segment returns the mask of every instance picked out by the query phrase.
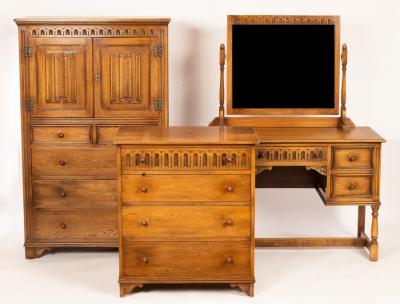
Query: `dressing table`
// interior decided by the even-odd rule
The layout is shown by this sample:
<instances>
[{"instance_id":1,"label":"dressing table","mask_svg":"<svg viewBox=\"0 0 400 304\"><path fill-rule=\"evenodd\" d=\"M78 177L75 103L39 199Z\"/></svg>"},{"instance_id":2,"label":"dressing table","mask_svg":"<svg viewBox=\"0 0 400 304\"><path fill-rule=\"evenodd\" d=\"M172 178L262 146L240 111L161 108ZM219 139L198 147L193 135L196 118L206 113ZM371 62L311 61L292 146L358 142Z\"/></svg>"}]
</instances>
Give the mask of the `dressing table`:
<instances>
[{"instance_id":1,"label":"dressing table","mask_svg":"<svg viewBox=\"0 0 400 304\"><path fill-rule=\"evenodd\" d=\"M228 16L228 64L227 101L228 113L240 116L225 117L224 91L225 45L220 46L220 96L219 115L210 122L209 126L253 126L260 142L256 147L256 188L315 188L325 206L358 206L358 218L356 237L334 238L330 237L320 238L255 238L256 247L324 247L347 246L366 247L369 251L370 261L378 261L378 213L380 205L380 179L381 145L385 140L369 127L357 127L347 116L346 95L347 47L344 43L339 59L339 44L340 20L338 16ZM272 108L268 106L268 100L264 99L264 107L246 108L240 107L239 101L245 95L236 87L246 81L257 83L259 75L256 71L259 67L253 65L254 75L246 74L244 80L238 81L239 76L233 72L240 69L240 59L249 67L249 63L245 55L247 46L240 45L240 31L255 28L257 32L262 26L271 31L277 28L282 32L300 25L305 31L319 27L330 27L331 36L334 41L331 54L332 64L331 75L333 92L331 96L322 96L321 100L332 97L331 107L317 108ZM366 206L372 206L372 221L370 238L365 231L365 218ZM339 114L339 67L340 58L342 65L340 116L299 116L299 114L314 114L323 115ZM269 70L262 74L265 85L260 91L274 90L268 84L268 80L274 81L275 70ZM256 94L257 87L250 83L247 98L251 100ZM312 68L314 57L310 55L309 60L310 71ZM263 57L268 64L268 51ZM250 116L258 114L269 114L269 116ZM264 61L258 57L252 60ZM303 71L304 77L310 76ZM289 71L292 66L285 66ZM295 46L300 50L303 46ZM252 33L246 33L246 38ZM298 55L293 50L293 56ZM310 85L305 81L304 86Z\"/></svg>"}]
</instances>

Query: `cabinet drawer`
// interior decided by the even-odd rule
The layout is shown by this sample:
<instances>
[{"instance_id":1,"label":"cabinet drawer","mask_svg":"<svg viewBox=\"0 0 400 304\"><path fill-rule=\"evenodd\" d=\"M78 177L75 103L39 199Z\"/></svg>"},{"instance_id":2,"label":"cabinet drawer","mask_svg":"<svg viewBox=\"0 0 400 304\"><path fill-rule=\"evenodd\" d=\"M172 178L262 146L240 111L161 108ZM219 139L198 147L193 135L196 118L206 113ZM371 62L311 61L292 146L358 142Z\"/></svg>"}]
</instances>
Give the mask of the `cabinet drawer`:
<instances>
[{"instance_id":1,"label":"cabinet drawer","mask_svg":"<svg viewBox=\"0 0 400 304\"><path fill-rule=\"evenodd\" d=\"M35 143L91 143L91 126L32 126L32 142Z\"/></svg>"},{"instance_id":2,"label":"cabinet drawer","mask_svg":"<svg viewBox=\"0 0 400 304\"><path fill-rule=\"evenodd\" d=\"M250 201L251 175L200 175L181 175L177 174L173 175L157 175L147 174L145 175L122 175L122 201L126 202L133 201L138 201L142 202L151 201L173 202L182 201Z\"/></svg>"},{"instance_id":3,"label":"cabinet drawer","mask_svg":"<svg viewBox=\"0 0 400 304\"><path fill-rule=\"evenodd\" d=\"M250 263L250 252L251 254L250 242L162 242L158 243L152 242L129 242L122 244L123 256L123 262L122 275L134 277L169 278L194 278L201 279L205 278L216 279L231 279L236 278L247 279L252 275L252 271Z\"/></svg>"},{"instance_id":4,"label":"cabinet drawer","mask_svg":"<svg viewBox=\"0 0 400 304\"><path fill-rule=\"evenodd\" d=\"M74 240L81 241L93 241L93 239L100 240L117 241L118 233L118 227L117 212L109 211L62 212L39 212L37 211L33 213L32 233L35 240L39 240L70 241Z\"/></svg>"},{"instance_id":5,"label":"cabinet drawer","mask_svg":"<svg viewBox=\"0 0 400 304\"><path fill-rule=\"evenodd\" d=\"M211 148L197 147L162 147L156 148L140 147L134 148L128 147L121 149L121 166L123 170L139 170L139 171L152 169L161 170L224 170L251 169L251 150L248 148L232 147Z\"/></svg>"},{"instance_id":6,"label":"cabinet drawer","mask_svg":"<svg viewBox=\"0 0 400 304\"><path fill-rule=\"evenodd\" d=\"M98 148L91 147L85 148L78 148L54 146L36 146L32 148L32 176L90 176L96 178L116 178L116 153L114 147Z\"/></svg>"},{"instance_id":7,"label":"cabinet drawer","mask_svg":"<svg viewBox=\"0 0 400 304\"><path fill-rule=\"evenodd\" d=\"M355 198L355 199L359 197L370 198L372 197L372 183L373 175L361 175L357 176L349 175L332 175L331 179L332 185L332 198L339 197L344 197Z\"/></svg>"},{"instance_id":8,"label":"cabinet drawer","mask_svg":"<svg viewBox=\"0 0 400 304\"><path fill-rule=\"evenodd\" d=\"M32 195L33 207L38 208L61 209L104 208L111 208L116 210L117 204L117 186L115 180L69 180L36 180L32 182Z\"/></svg>"},{"instance_id":9,"label":"cabinet drawer","mask_svg":"<svg viewBox=\"0 0 400 304\"><path fill-rule=\"evenodd\" d=\"M333 158L332 156L333 162L332 167L335 169L372 169L372 153L373 147L343 147L337 146L333 148Z\"/></svg>"},{"instance_id":10,"label":"cabinet drawer","mask_svg":"<svg viewBox=\"0 0 400 304\"><path fill-rule=\"evenodd\" d=\"M123 207L122 214L123 237L127 240L132 240L140 238L188 238L192 237L199 238L232 238L236 237L249 238L250 234L251 215L249 206L150 206L135 206L133 207Z\"/></svg>"}]
</instances>

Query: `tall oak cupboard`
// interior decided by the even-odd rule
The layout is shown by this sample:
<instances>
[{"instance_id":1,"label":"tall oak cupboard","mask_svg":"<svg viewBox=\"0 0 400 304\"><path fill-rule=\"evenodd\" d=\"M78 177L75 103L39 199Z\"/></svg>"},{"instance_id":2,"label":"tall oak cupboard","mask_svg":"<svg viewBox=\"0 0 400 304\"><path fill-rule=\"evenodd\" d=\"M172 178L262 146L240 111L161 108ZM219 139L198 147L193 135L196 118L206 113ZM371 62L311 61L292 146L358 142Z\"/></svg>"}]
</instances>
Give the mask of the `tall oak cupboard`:
<instances>
[{"instance_id":1,"label":"tall oak cupboard","mask_svg":"<svg viewBox=\"0 0 400 304\"><path fill-rule=\"evenodd\" d=\"M118 241L116 149L111 143L119 126L168 126L168 27L169 19L85 18L15 18L19 33L20 82L24 192L25 236L25 252L27 258L36 258L55 247L117 247Z\"/></svg>"}]
</instances>

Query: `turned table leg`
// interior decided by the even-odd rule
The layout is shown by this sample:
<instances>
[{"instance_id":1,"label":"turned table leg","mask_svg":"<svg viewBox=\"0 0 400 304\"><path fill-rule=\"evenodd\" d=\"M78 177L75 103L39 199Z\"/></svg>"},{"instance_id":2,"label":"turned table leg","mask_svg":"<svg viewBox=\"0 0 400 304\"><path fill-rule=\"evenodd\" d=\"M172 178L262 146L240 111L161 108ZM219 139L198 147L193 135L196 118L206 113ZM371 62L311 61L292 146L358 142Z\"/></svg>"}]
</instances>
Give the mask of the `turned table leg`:
<instances>
[{"instance_id":1,"label":"turned table leg","mask_svg":"<svg viewBox=\"0 0 400 304\"><path fill-rule=\"evenodd\" d=\"M378 259L378 250L379 248L377 239L378 237L378 217L379 205L374 205L370 208L372 208L372 218L371 233L370 252L370 260L373 261L377 261Z\"/></svg>"},{"instance_id":2,"label":"turned table leg","mask_svg":"<svg viewBox=\"0 0 400 304\"><path fill-rule=\"evenodd\" d=\"M357 237L362 237L362 236L365 231L365 206L359 206L358 209L358 224Z\"/></svg>"}]
</instances>

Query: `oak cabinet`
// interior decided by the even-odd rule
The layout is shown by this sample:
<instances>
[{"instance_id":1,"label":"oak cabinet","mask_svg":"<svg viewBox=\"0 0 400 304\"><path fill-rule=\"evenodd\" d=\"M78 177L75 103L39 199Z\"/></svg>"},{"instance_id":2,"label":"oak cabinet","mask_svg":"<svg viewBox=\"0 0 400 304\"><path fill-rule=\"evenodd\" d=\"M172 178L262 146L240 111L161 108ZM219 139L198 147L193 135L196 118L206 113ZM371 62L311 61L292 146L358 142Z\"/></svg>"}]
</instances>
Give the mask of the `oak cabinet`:
<instances>
[{"instance_id":1,"label":"oak cabinet","mask_svg":"<svg viewBox=\"0 0 400 304\"><path fill-rule=\"evenodd\" d=\"M118 240L116 164L115 148L112 144L119 126L168 126L168 19L88 18L23 18L14 20L18 24L19 38L22 137L24 182L25 250L27 258L40 257L44 252L57 247L118 247Z\"/></svg>"}]
</instances>

